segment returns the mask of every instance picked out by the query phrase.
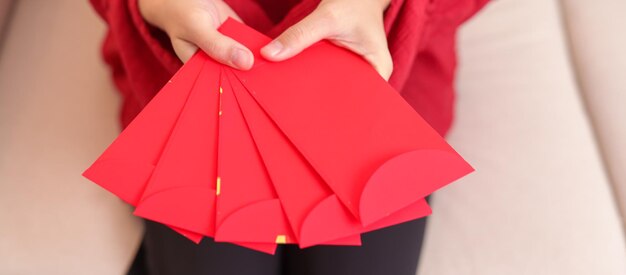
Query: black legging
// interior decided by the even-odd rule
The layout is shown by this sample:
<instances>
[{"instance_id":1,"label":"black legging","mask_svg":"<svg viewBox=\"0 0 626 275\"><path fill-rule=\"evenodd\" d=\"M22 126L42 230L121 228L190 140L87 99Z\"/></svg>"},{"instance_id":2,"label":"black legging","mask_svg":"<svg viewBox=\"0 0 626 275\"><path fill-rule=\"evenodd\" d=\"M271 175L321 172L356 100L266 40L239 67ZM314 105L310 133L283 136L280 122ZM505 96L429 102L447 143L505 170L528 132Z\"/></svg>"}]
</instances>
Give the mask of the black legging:
<instances>
[{"instance_id":1,"label":"black legging","mask_svg":"<svg viewBox=\"0 0 626 275\"><path fill-rule=\"evenodd\" d=\"M362 235L362 246L316 246L301 250L295 245L279 245L275 256L258 252L227 243L216 243L206 237L198 246L163 225L149 221L145 222L145 235L142 245L128 274L133 275L336 275L415 275L426 223L424 218L367 233Z\"/></svg>"}]
</instances>

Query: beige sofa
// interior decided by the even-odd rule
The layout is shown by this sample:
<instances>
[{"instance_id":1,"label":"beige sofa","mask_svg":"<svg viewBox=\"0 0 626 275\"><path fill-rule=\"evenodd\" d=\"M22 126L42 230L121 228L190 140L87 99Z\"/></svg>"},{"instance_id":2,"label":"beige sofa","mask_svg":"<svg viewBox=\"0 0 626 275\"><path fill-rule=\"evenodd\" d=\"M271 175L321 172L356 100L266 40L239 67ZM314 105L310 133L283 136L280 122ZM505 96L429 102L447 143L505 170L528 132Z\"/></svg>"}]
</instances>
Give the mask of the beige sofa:
<instances>
[{"instance_id":1,"label":"beige sofa","mask_svg":"<svg viewBox=\"0 0 626 275\"><path fill-rule=\"evenodd\" d=\"M615 274L626 275L626 246L623 220L618 213L626 213L626 111L622 106L626 103L626 53L625 18L626 0L588 1L576 0L500 0L494 2L463 28L460 37L459 103L456 123L448 140L478 169L476 173L438 192L433 201L434 213L430 219L419 275ZM137 247L141 233L140 223L130 215L130 209L107 192L81 178L80 173L117 134L117 99L99 55L99 43L105 28L84 1L64 0L47 1L19 0L14 10L0 52L0 223L0 274L123 274Z\"/></svg>"}]
</instances>

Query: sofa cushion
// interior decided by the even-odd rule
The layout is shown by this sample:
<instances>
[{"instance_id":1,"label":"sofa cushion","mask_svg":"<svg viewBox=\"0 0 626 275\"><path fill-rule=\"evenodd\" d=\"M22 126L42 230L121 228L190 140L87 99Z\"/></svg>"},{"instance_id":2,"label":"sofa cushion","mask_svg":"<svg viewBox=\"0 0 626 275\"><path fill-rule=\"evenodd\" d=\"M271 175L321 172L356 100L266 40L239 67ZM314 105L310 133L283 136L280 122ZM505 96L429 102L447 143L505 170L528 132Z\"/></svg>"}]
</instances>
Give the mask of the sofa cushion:
<instances>
[{"instance_id":1,"label":"sofa cushion","mask_svg":"<svg viewBox=\"0 0 626 275\"><path fill-rule=\"evenodd\" d=\"M478 169L474 174L436 193L433 199L433 214L429 221L419 275L473 274L487 275L546 274L626 274L626 254L622 230L608 180L578 91L568 55L565 34L560 19L559 6L557 0L529 0L525 1L494 1L462 30L460 38L460 63L457 121L448 140Z\"/></svg>"},{"instance_id":2,"label":"sofa cushion","mask_svg":"<svg viewBox=\"0 0 626 275\"><path fill-rule=\"evenodd\" d=\"M140 223L132 217L130 208L106 191L81 177L81 173L119 133L117 115L118 103L108 73L100 58L99 49L104 28L86 1L57 0L53 1L18 1L0 58L0 274L98 274L107 275L124 273L138 245L141 233Z\"/></svg>"},{"instance_id":3,"label":"sofa cushion","mask_svg":"<svg viewBox=\"0 0 626 275\"><path fill-rule=\"evenodd\" d=\"M604 1L600 4L594 1L576 0L561 1L564 9L564 16L569 35L571 52L582 94L589 112L611 181L614 187L616 197L621 207L622 219L626 221L626 71L626 37L624 33L626 29L626 1L620 0L612 0Z\"/></svg>"}]
</instances>

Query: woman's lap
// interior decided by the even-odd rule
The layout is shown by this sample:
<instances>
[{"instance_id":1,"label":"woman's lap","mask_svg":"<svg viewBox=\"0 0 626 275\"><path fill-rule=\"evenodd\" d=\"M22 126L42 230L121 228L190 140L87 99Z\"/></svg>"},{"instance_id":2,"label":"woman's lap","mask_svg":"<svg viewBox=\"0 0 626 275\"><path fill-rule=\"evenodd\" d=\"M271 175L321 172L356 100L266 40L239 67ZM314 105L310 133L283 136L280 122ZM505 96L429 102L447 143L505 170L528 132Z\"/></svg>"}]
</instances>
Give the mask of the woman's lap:
<instances>
[{"instance_id":1,"label":"woman's lap","mask_svg":"<svg viewBox=\"0 0 626 275\"><path fill-rule=\"evenodd\" d=\"M162 224L145 221L145 233L142 246L128 274L133 275L262 275L325 275L344 274L385 275L389 274L400 275L415 275L423 238L426 220L420 219L367 233L362 235L362 247L342 246L317 246L301 250L295 245L279 246L275 256L269 255L227 243L216 243L206 237L198 246Z\"/></svg>"}]
</instances>

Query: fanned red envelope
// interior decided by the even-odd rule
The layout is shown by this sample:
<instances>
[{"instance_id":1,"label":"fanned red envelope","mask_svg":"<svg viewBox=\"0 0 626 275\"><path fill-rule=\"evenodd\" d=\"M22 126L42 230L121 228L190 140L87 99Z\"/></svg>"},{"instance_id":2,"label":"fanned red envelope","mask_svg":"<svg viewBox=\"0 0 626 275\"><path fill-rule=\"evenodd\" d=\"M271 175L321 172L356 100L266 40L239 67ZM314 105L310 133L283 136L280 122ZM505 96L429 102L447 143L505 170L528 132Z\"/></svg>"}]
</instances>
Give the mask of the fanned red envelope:
<instances>
[{"instance_id":1,"label":"fanned red envelope","mask_svg":"<svg viewBox=\"0 0 626 275\"><path fill-rule=\"evenodd\" d=\"M205 236L272 254L278 244L297 244L302 248L317 245L360 245L360 234L429 215L431 211L424 197L474 170L359 56L326 42L319 42L292 59L275 63L264 60L258 50L271 39L230 18L220 27L220 31L250 48L255 56L255 64L250 71L239 71L218 63L200 51L194 55L83 175L136 207L135 215L165 224L196 242Z\"/></svg>"}]
</instances>

